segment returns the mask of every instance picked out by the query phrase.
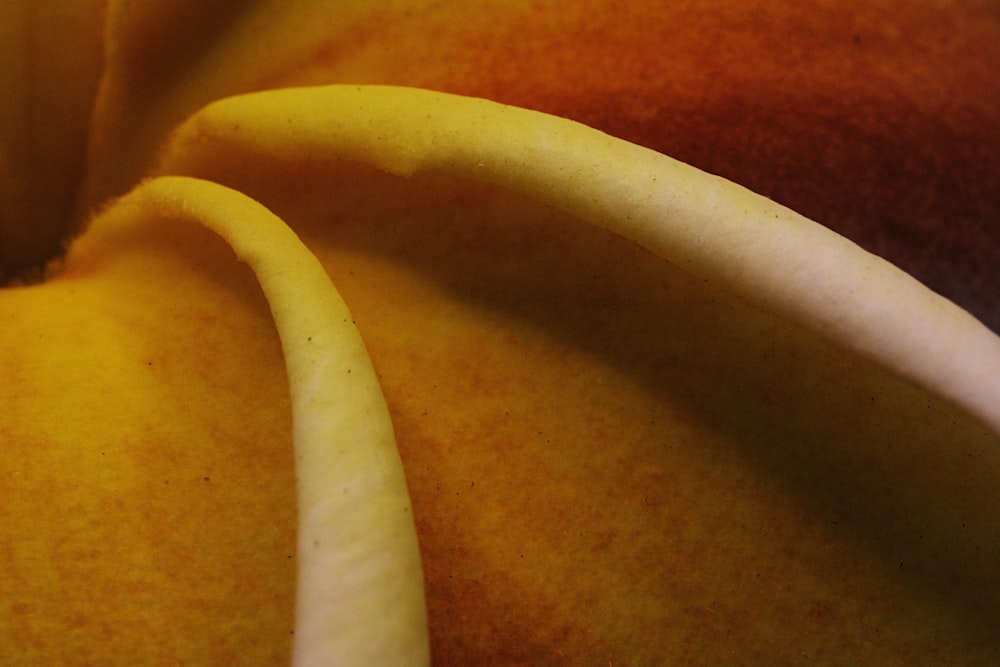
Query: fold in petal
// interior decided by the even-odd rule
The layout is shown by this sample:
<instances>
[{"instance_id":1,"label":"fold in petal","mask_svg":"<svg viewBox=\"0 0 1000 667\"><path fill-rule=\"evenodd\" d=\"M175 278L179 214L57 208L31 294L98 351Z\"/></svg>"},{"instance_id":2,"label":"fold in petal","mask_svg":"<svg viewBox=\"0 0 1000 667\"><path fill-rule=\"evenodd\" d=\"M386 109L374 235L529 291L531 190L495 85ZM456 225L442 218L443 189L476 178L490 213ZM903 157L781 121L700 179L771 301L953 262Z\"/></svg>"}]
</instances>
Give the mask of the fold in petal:
<instances>
[{"instance_id":1,"label":"fold in petal","mask_svg":"<svg viewBox=\"0 0 1000 667\"><path fill-rule=\"evenodd\" d=\"M0 183L0 284L22 277L40 278L40 268L49 259L61 253L68 238L78 230L72 215L77 187L82 177L89 122L102 63L101 57L103 0L72 2L41 0L37 2L5 2L0 5Z\"/></svg>"},{"instance_id":2,"label":"fold in petal","mask_svg":"<svg viewBox=\"0 0 1000 667\"><path fill-rule=\"evenodd\" d=\"M817 224L743 188L656 153L565 120L472 98L394 87L370 86L330 86L279 90L227 99L209 105L178 129L156 169L168 173L201 170L205 151L250 150L286 161L361 161L399 175L436 174L485 180L535 198L634 241L692 274L714 283L766 311L811 330L965 407L1000 435L1000 339L964 311L936 295L899 270Z\"/></svg>"},{"instance_id":3,"label":"fold in petal","mask_svg":"<svg viewBox=\"0 0 1000 667\"><path fill-rule=\"evenodd\" d=\"M130 217L160 213L194 220L222 236L238 256L252 268L266 297L282 342L291 393L294 428L298 523L297 593L294 665L360 664L425 665L429 663L423 581L410 503L389 416L365 349L348 310L317 260L280 219L246 196L213 183L190 178L166 177L147 181L113 205L104 217Z\"/></svg>"},{"instance_id":4,"label":"fold in petal","mask_svg":"<svg viewBox=\"0 0 1000 667\"><path fill-rule=\"evenodd\" d=\"M1000 255L993 222L1000 217L1000 196L991 177L1000 171L1000 121L993 100L1000 98L1000 21L990 0L940 2L899 9L897 2L880 1L846 9L831 0L793 8L762 0L692 4L577 2L394 3L371 7L362 3L326 2L290 6L276 0L248 3L118 3L121 18L112 32L108 66L96 115L83 209L123 192L138 181L160 142L173 127L206 103L228 95L283 86L350 83L406 85L477 96L568 117L726 177L827 225L894 263L1000 331L1000 293L995 288Z\"/></svg>"}]
</instances>

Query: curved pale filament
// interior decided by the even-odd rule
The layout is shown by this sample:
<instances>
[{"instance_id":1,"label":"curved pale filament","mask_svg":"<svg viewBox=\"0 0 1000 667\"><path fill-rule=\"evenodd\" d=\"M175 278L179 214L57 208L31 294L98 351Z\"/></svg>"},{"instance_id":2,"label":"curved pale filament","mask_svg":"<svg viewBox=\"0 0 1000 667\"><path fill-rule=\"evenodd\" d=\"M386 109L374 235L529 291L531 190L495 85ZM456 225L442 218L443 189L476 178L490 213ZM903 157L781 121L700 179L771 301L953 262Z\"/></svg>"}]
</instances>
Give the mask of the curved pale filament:
<instances>
[{"instance_id":1,"label":"curved pale filament","mask_svg":"<svg viewBox=\"0 0 1000 667\"><path fill-rule=\"evenodd\" d=\"M731 182L572 121L488 101L414 89L373 86L332 86L268 91L221 100L202 109L178 129L161 158L158 173L183 173L198 161L200 145L226 143L287 158L346 159L367 163L396 174L432 173L483 179L540 199L633 240L688 271L714 281L761 308L813 330L958 404L1000 433L1000 339L968 313L928 289L907 274L819 224Z\"/></svg>"},{"instance_id":2,"label":"curved pale filament","mask_svg":"<svg viewBox=\"0 0 1000 667\"><path fill-rule=\"evenodd\" d=\"M298 568L294 656L296 665L421 665L430 663L421 563L408 493L387 409L364 345L347 309L319 262L280 219L247 196L215 183L186 177L161 177L143 183L115 204L115 214L128 214L131 206L139 216L155 213L197 221L222 236L255 273L269 303L282 344L292 400L298 503Z\"/></svg>"}]
</instances>

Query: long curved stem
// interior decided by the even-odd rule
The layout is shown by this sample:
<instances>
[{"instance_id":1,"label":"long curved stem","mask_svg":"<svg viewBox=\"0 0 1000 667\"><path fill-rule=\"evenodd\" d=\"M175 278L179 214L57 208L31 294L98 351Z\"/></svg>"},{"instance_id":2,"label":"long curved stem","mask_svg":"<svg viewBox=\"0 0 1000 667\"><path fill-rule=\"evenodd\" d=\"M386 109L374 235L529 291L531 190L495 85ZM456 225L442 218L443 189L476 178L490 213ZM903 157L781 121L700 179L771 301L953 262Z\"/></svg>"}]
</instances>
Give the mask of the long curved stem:
<instances>
[{"instance_id":1,"label":"long curved stem","mask_svg":"<svg viewBox=\"0 0 1000 667\"><path fill-rule=\"evenodd\" d=\"M283 346L292 399L298 502L298 572L294 656L296 665L429 665L429 654L421 563L409 498L389 415L366 350L347 309L319 262L280 219L247 196L214 183L185 177L163 177L147 181L114 204L118 207L136 207L138 215L159 214L193 220L217 232L254 271L269 303Z\"/></svg>"},{"instance_id":2,"label":"long curved stem","mask_svg":"<svg viewBox=\"0 0 1000 667\"><path fill-rule=\"evenodd\" d=\"M160 173L184 173L187 165L196 163L203 140L233 144L287 158L344 159L367 163L399 175L433 173L482 179L540 199L633 240L688 271L716 282L758 307L810 329L961 406L1000 434L1000 339L974 317L887 262L815 222L731 182L572 121L487 101L415 89L373 86L330 86L266 91L217 101L190 118L173 136L158 167Z\"/></svg>"}]
</instances>

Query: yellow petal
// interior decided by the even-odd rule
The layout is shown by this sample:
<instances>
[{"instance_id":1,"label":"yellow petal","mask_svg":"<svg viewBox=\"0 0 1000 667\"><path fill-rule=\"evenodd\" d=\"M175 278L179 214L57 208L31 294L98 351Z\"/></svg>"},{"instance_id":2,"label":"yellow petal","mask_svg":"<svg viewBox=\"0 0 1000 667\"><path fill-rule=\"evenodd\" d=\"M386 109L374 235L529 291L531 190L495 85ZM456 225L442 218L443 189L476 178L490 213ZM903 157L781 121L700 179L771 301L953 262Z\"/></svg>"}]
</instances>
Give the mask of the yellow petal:
<instances>
[{"instance_id":1,"label":"yellow petal","mask_svg":"<svg viewBox=\"0 0 1000 667\"><path fill-rule=\"evenodd\" d=\"M227 246L208 232L190 232L151 216L103 241L71 263L65 276L40 286L0 292L3 412L0 433L3 446L2 558L0 642L4 662L27 664L145 663L160 662L222 663L246 656L275 663L287 660L292 640L295 503L289 398L279 344L267 308L250 272L234 261Z\"/></svg>"},{"instance_id":2,"label":"yellow petal","mask_svg":"<svg viewBox=\"0 0 1000 667\"><path fill-rule=\"evenodd\" d=\"M406 181L348 166L260 160L258 174L233 176L295 224L351 306L380 374L412 488L429 587L433 654L440 663L926 662L928 655L996 663L996 439L937 400L749 307L616 238L541 205L480 185L432 177ZM229 250L196 232L151 223L92 247L72 261L64 278L38 291L4 292L4 554L20 567L2 580L0 647L66 649L38 663L100 662L105 651L126 660L276 663L288 655L292 576L290 425L277 339L250 275L220 260ZM682 4L654 13L581 4L514 6L503 19L477 8L415 5L410 16L373 13L344 31L335 30L262 88L290 82L390 81L472 92L584 120L762 189L817 219L897 241L916 223L961 266L943 269L920 253L920 240L902 253L930 275L954 278L968 303L993 313L997 25L983 5L942 4L903 13L889 4L778 9L769 3L696 9ZM149 154L171 126L217 93L155 100L113 117L93 137L114 143L105 156ZM179 469L242 470L221 496L163 473ZM145 158L93 164L101 190L138 180ZM124 443L149 435L127 460L108 467L93 444ZM134 84L160 90L163 80L140 68ZM170 373L141 376L152 352ZM162 100L172 116L140 129ZM241 154L212 157L225 174ZM169 52L175 30L163 29L159 55Z\"/></svg>"}]
</instances>

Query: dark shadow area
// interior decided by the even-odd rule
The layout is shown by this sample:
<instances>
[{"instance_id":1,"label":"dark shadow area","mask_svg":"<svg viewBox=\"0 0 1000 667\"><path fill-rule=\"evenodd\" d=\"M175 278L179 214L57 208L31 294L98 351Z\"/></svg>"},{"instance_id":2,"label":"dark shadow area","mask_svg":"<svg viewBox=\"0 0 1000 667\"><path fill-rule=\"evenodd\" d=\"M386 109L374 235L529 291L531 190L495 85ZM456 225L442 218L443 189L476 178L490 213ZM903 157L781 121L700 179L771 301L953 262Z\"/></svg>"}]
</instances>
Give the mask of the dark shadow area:
<instances>
[{"instance_id":1,"label":"dark shadow area","mask_svg":"<svg viewBox=\"0 0 1000 667\"><path fill-rule=\"evenodd\" d=\"M401 263L432 279L455 298L487 311L500 311L567 344L604 359L742 447L737 454L760 475L779 480L803 508L837 526L838 534L860 542L882 562L887 577L906 576L909 586L923 589L960 617L983 645L995 645L1000 574L995 565L1000 552L1000 442L983 427L927 394L787 324L779 322L602 230L585 229L558 213L478 184L457 184L430 178L392 183L392 179L365 173L355 189L381 193L382 204L352 199L361 215L345 211L332 230L300 230L310 244L334 243Z\"/></svg>"}]
</instances>

